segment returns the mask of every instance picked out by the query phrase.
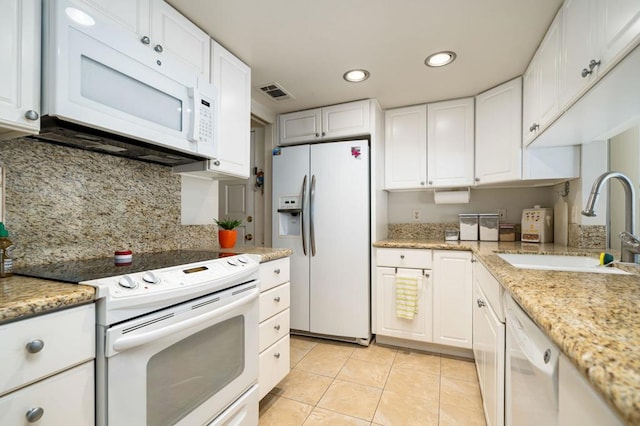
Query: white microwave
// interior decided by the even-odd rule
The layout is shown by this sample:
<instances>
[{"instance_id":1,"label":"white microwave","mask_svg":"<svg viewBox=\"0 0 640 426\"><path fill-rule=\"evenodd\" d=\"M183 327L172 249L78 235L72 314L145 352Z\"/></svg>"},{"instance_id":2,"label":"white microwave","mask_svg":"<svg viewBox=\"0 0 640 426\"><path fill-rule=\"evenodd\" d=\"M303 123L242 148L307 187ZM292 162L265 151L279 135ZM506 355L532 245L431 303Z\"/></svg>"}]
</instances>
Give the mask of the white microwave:
<instances>
[{"instance_id":1,"label":"white microwave","mask_svg":"<svg viewBox=\"0 0 640 426\"><path fill-rule=\"evenodd\" d=\"M42 130L38 138L57 143L174 166L217 157L216 130L216 89L194 71L165 55L160 61L156 53L139 43L134 43L125 30L85 2L77 0L45 0L43 4L43 105Z\"/></svg>"}]
</instances>

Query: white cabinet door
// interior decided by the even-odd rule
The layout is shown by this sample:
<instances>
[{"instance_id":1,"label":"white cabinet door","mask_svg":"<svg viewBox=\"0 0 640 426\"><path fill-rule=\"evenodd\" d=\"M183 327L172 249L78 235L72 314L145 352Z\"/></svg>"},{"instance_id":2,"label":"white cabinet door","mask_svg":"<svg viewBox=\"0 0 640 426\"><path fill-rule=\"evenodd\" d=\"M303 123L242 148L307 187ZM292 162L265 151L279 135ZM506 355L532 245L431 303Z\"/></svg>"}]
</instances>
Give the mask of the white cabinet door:
<instances>
[{"instance_id":1,"label":"white cabinet door","mask_svg":"<svg viewBox=\"0 0 640 426\"><path fill-rule=\"evenodd\" d=\"M482 291L479 284L475 283L474 287L473 308L473 350L478 373L486 421L488 426L500 426L504 424L504 383L505 325L500 322L491 308L489 301Z\"/></svg>"},{"instance_id":2,"label":"white cabinet door","mask_svg":"<svg viewBox=\"0 0 640 426\"><path fill-rule=\"evenodd\" d=\"M432 291L431 278L426 274L430 272L419 269L397 269L397 273L407 276L414 276L420 279L418 294L418 310L413 319L398 318L396 314L396 268L377 267L376 294L377 304L376 309L377 335L386 336L424 342L430 342L432 338Z\"/></svg>"},{"instance_id":3,"label":"white cabinet door","mask_svg":"<svg viewBox=\"0 0 640 426\"><path fill-rule=\"evenodd\" d=\"M308 110L285 114L279 116L279 123L280 145L286 145L312 141L321 139L322 133L322 110L318 108L316 109Z\"/></svg>"},{"instance_id":4,"label":"white cabinet door","mask_svg":"<svg viewBox=\"0 0 640 426\"><path fill-rule=\"evenodd\" d=\"M109 19L115 24L132 33L133 39L142 42L142 36L150 36L150 0L81 0L85 3L89 4L96 10Z\"/></svg>"},{"instance_id":5,"label":"white cabinet door","mask_svg":"<svg viewBox=\"0 0 640 426\"><path fill-rule=\"evenodd\" d=\"M218 89L218 99L217 112L218 118L216 135L218 147L217 162L211 161L211 167L223 173L242 178L249 178L250 169L250 143L251 71L249 67L220 45L213 40L211 57L212 61L211 83Z\"/></svg>"},{"instance_id":6,"label":"white cabinet door","mask_svg":"<svg viewBox=\"0 0 640 426\"><path fill-rule=\"evenodd\" d=\"M538 58L538 86L537 90L538 94L538 117L540 129L547 127L559 112L559 85L561 58L562 28L562 10L560 10L548 30L536 54Z\"/></svg>"},{"instance_id":7,"label":"white cabinet door","mask_svg":"<svg viewBox=\"0 0 640 426\"><path fill-rule=\"evenodd\" d=\"M433 342L450 346L472 349L472 274L471 253L459 251L433 251L433 261L434 265L433 274L434 287L433 312Z\"/></svg>"},{"instance_id":8,"label":"white cabinet door","mask_svg":"<svg viewBox=\"0 0 640 426\"><path fill-rule=\"evenodd\" d=\"M529 64L527 69L523 75L523 95L522 117L523 121L522 126L522 139L523 147L526 147L535 137L538 133L539 127L537 113L537 86L538 62L535 56Z\"/></svg>"},{"instance_id":9,"label":"white cabinet door","mask_svg":"<svg viewBox=\"0 0 640 426\"><path fill-rule=\"evenodd\" d=\"M472 185L474 180L474 98L464 99L428 104L427 109L427 158L428 186L433 187L444 187L467 186Z\"/></svg>"},{"instance_id":10,"label":"white cabinet door","mask_svg":"<svg viewBox=\"0 0 640 426\"><path fill-rule=\"evenodd\" d=\"M40 128L39 116L41 112L40 108L41 42L41 8L40 1L32 0L0 0L0 55L1 59L0 64L0 133L3 133L2 128L29 133L37 133Z\"/></svg>"},{"instance_id":11,"label":"white cabinet door","mask_svg":"<svg viewBox=\"0 0 640 426\"><path fill-rule=\"evenodd\" d=\"M598 6L597 15L600 19L600 30L601 37L600 44L601 48L600 55L601 64L600 66L601 70L608 68L612 63L616 61L629 45L637 41L640 37L640 2L636 0L620 0L600 1L594 0Z\"/></svg>"},{"instance_id":12,"label":"white cabinet door","mask_svg":"<svg viewBox=\"0 0 640 426\"><path fill-rule=\"evenodd\" d=\"M170 55L182 61L184 65L192 69L205 78L209 78L210 62L210 37L185 17L162 0L151 0L151 44L155 51L163 55Z\"/></svg>"},{"instance_id":13,"label":"white cabinet door","mask_svg":"<svg viewBox=\"0 0 640 426\"><path fill-rule=\"evenodd\" d=\"M476 97L476 115L475 154L475 180L477 184L483 184L519 180L522 176L522 142L521 138L522 118L522 79L519 77L483 93Z\"/></svg>"},{"instance_id":14,"label":"white cabinet door","mask_svg":"<svg viewBox=\"0 0 640 426\"><path fill-rule=\"evenodd\" d=\"M370 134L370 114L369 110L370 100L364 100L362 101L354 102L326 107L322 108L322 137L326 139L332 139Z\"/></svg>"},{"instance_id":15,"label":"white cabinet door","mask_svg":"<svg viewBox=\"0 0 640 426\"><path fill-rule=\"evenodd\" d=\"M402 189L425 188L427 171L427 105L422 105L414 106L389 110L385 111L385 189Z\"/></svg>"}]
</instances>

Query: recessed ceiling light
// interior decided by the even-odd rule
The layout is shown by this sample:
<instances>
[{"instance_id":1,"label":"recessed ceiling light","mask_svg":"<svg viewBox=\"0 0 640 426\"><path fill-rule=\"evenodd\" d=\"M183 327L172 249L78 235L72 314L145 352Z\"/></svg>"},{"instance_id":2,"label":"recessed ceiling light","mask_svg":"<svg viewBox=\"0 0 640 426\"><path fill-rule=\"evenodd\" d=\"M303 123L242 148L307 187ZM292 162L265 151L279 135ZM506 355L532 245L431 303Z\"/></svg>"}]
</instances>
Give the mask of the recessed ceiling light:
<instances>
[{"instance_id":1,"label":"recessed ceiling light","mask_svg":"<svg viewBox=\"0 0 640 426\"><path fill-rule=\"evenodd\" d=\"M425 60L425 65L432 67L437 67L444 66L454 61L457 56L455 52L449 51L441 51L428 56Z\"/></svg>"},{"instance_id":2,"label":"recessed ceiling light","mask_svg":"<svg viewBox=\"0 0 640 426\"><path fill-rule=\"evenodd\" d=\"M370 74L367 70L361 69L355 69L353 70L347 71L343 76L344 79L349 82L360 82L365 80L369 78Z\"/></svg>"}]
</instances>

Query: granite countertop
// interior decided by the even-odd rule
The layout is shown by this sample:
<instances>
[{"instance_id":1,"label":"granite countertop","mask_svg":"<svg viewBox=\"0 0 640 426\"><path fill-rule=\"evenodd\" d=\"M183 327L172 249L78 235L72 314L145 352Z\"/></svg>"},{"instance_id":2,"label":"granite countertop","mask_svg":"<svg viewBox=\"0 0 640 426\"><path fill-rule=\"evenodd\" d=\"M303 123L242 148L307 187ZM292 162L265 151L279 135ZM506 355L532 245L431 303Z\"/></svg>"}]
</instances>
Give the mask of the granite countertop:
<instances>
[{"instance_id":1,"label":"granite countertop","mask_svg":"<svg viewBox=\"0 0 640 426\"><path fill-rule=\"evenodd\" d=\"M6 278L0 278L0 324L41 314L92 302L94 301L95 289L90 286L63 283L55 281L14 275Z\"/></svg>"},{"instance_id":2,"label":"granite countertop","mask_svg":"<svg viewBox=\"0 0 640 426\"><path fill-rule=\"evenodd\" d=\"M79 305L93 302L95 297L95 289L90 286L72 284L49 280L14 275L6 278L0 278L0 324ZM239 246L232 249L222 249L215 247L207 248L219 251L261 255L261 263L290 256L293 252L289 249L280 249L264 247L245 247Z\"/></svg>"},{"instance_id":3,"label":"granite countertop","mask_svg":"<svg viewBox=\"0 0 640 426\"><path fill-rule=\"evenodd\" d=\"M490 271L578 369L586 377L628 424L640 424L640 275L626 275L533 270L515 268L498 256L495 252L507 252L559 254L581 254L597 256L598 251L588 251L547 244L463 241L451 242L407 239L403 240L387 240L374 243L375 247L451 250L471 250Z\"/></svg>"}]
</instances>

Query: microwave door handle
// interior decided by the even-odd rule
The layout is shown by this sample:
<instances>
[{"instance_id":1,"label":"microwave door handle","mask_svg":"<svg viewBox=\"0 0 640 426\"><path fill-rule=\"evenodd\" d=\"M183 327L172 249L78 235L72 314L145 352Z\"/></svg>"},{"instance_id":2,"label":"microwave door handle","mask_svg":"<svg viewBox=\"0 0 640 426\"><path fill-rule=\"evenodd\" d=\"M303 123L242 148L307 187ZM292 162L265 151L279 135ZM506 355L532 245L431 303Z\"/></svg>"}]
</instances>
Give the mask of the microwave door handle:
<instances>
[{"instance_id":1,"label":"microwave door handle","mask_svg":"<svg viewBox=\"0 0 640 426\"><path fill-rule=\"evenodd\" d=\"M118 337L111 346L114 352L120 352L143 345L170 335L199 325L219 316L223 316L242 305L250 302L258 297L259 289L255 288L240 299L220 308L218 308L198 316L155 330L129 336Z\"/></svg>"},{"instance_id":2,"label":"microwave door handle","mask_svg":"<svg viewBox=\"0 0 640 426\"><path fill-rule=\"evenodd\" d=\"M196 108L198 108L198 104L195 100L197 96L196 95L196 89L190 86L187 91L188 97L188 103L186 115L187 121L189 123L189 127L187 133L187 139L191 142L198 142L197 136L195 136L199 134L199 122L195 119L200 114L197 114Z\"/></svg>"}]
</instances>

